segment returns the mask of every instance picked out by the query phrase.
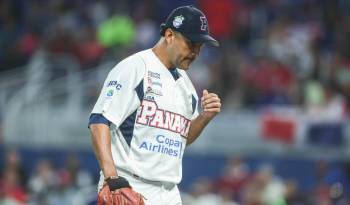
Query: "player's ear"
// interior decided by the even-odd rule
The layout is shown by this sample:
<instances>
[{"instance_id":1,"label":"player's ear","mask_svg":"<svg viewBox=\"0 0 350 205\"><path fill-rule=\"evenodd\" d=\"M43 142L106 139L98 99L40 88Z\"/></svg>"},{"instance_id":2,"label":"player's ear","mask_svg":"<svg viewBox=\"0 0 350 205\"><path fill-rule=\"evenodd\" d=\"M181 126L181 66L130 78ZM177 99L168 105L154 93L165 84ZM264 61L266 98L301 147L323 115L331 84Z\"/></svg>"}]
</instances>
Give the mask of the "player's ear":
<instances>
[{"instance_id":1,"label":"player's ear","mask_svg":"<svg viewBox=\"0 0 350 205\"><path fill-rule=\"evenodd\" d=\"M169 44L173 42L175 37L175 34L173 30L169 28L167 28L164 33L164 37L167 43Z\"/></svg>"}]
</instances>

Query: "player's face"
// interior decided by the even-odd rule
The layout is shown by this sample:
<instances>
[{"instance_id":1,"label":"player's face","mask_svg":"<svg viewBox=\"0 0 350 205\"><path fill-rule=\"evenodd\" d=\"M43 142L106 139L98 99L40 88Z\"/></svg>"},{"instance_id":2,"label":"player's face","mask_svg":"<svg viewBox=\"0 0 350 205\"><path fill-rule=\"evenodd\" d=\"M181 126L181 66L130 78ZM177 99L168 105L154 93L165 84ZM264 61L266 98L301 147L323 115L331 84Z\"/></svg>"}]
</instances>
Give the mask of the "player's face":
<instances>
[{"instance_id":1,"label":"player's face","mask_svg":"<svg viewBox=\"0 0 350 205\"><path fill-rule=\"evenodd\" d=\"M202 47L203 47L203 43L198 43L192 42L184 36L178 32L174 32L175 38L176 39L174 45L174 52L173 60L176 67L185 70L189 69L190 64L192 63L199 54Z\"/></svg>"}]
</instances>

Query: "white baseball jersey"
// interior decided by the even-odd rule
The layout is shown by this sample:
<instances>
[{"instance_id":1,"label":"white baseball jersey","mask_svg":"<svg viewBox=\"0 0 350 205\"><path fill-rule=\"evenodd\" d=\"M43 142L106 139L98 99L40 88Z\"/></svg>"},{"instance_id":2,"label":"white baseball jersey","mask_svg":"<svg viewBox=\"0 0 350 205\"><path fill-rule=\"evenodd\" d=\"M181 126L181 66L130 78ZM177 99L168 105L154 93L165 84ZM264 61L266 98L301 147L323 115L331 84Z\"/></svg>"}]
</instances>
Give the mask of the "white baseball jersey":
<instances>
[{"instance_id":1,"label":"white baseball jersey","mask_svg":"<svg viewBox=\"0 0 350 205\"><path fill-rule=\"evenodd\" d=\"M110 127L111 132L112 154L117 169L126 170L143 178L154 181L169 182L177 184L181 181L182 175L182 158L186 144L186 140L190 125L191 120L197 117L198 96L190 80L185 71L178 69L174 70L178 75L178 79L161 62L151 49L148 49L137 53L125 59L115 66L110 72L104 84L102 91L91 114L100 113L112 123Z\"/></svg>"}]
</instances>

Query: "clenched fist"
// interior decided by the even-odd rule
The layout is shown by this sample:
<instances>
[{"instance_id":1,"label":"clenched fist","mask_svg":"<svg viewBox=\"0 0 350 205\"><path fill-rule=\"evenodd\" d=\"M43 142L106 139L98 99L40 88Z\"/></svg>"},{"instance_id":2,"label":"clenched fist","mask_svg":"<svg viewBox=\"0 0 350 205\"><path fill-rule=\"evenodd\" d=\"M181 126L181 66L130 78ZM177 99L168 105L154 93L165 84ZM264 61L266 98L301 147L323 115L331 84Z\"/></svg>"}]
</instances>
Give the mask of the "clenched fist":
<instances>
[{"instance_id":1,"label":"clenched fist","mask_svg":"<svg viewBox=\"0 0 350 205\"><path fill-rule=\"evenodd\" d=\"M203 94L201 98L202 115L207 118L211 119L217 114L221 111L221 101L217 94L213 93L209 93L207 89L203 90Z\"/></svg>"}]
</instances>

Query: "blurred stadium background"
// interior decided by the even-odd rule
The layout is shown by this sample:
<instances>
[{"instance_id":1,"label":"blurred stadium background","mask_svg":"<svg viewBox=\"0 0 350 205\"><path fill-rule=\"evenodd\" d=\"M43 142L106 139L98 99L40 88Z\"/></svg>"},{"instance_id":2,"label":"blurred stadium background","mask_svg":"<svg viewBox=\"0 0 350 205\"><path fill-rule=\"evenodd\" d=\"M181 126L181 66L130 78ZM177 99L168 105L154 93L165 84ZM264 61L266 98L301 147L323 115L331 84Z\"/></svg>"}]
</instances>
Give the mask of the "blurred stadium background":
<instances>
[{"instance_id":1,"label":"blurred stadium background","mask_svg":"<svg viewBox=\"0 0 350 205\"><path fill-rule=\"evenodd\" d=\"M350 0L344 0L129 0L0 0L0 204L61 205L76 205L95 204L96 186L99 168L92 152L87 124L90 111L99 94L102 83L108 72L119 60L139 50L151 47L159 38L159 26L173 8L182 5L194 4L206 12L210 25L211 33L222 43L220 48L206 47L189 72L198 92L205 88L219 94L223 100L223 111L207 128L198 141L187 149L184 159L184 173L181 188L184 205L343 205L350 204L350 134L349 112L350 90Z\"/></svg>"}]
</instances>

